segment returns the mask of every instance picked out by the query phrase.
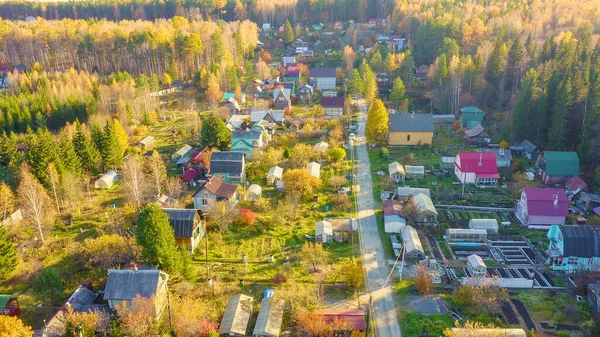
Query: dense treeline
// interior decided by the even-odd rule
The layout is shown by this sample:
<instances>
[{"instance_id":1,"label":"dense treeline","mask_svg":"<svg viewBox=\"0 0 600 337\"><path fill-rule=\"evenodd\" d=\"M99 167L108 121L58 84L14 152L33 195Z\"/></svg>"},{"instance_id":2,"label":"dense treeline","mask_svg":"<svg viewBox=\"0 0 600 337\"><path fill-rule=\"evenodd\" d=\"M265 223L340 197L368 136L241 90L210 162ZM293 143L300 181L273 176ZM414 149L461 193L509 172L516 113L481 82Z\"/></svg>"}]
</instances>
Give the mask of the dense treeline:
<instances>
[{"instance_id":1,"label":"dense treeline","mask_svg":"<svg viewBox=\"0 0 600 337\"><path fill-rule=\"evenodd\" d=\"M119 71L126 71L134 75L144 74L148 75L168 73L175 78L187 77L203 66L209 66L223 74L228 67L243 65L244 56L252 57L258 40L258 29L255 23L248 21L225 23L221 21L217 23L209 21L190 21L181 17L176 17L170 20L146 21L125 21L113 22L104 20L98 21L71 20L51 21L42 20L29 22L15 21L0 21L0 64L23 64L30 67L37 62L41 64L43 68L62 71L73 68L106 74Z\"/></svg>"}]
</instances>

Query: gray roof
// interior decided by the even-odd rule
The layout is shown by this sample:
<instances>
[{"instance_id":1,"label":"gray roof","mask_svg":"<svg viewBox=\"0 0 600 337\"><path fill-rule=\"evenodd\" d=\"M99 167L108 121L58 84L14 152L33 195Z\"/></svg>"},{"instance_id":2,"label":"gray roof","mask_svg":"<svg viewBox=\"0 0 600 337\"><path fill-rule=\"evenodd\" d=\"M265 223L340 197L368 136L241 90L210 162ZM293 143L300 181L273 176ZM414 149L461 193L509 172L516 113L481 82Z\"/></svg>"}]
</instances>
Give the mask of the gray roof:
<instances>
[{"instance_id":1,"label":"gray roof","mask_svg":"<svg viewBox=\"0 0 600 337\"><path fill-rule=\"evenodd\" d=\"M563 255L565 256L582 257L587 258L600 256L600 232L596 226L588 225L579 225L575 226L559 225L559 229L563 237Z\"/></svg>"},{"instance_id":2,"label":"gray roof","mask_svg":"<svg viewBox=\"0 0 600 337\"><path fill-rule=\"evenodd\" d=\"M433 116L430 114L426 114L414 113L410 114L406 113L399 114L390 114L389 116L390 124L389 128L389 132L433 132L434 130Z\"/></svg>"},{"instance_id":3,"label":"gray roof","mask_svg":"<svg viewBox=\"0 0 600 337\"><path fill-rule=\"evenodd\" d=\"M406 187L398 187L397 190L397 195L400 197L407 197L410 195L415 196L420 193L422 193L428 196L430 196L430 189L426 188L412 188L408 186L404 186Z\"/></svg>"},{"instance_id":4,"label":"gray roof","mask_svg":"<svg viewBox=\"0 0 600 337\"><path fill-rule=\"evenodd\" d=\"M336 77L337 73L335 68L311 68L309 72L309 76L312 77Z\"/></svg>"},{"instance_id":5,"label":"gray roof","mask_svg":"<svg viewBox=\"0 0 600 337\"><path fill-rule=\"evenodd\" d=\"M105 287L104 300L132 300L138 295L146 298L150 298L155 295L161 283L168 281L168 275L158 270L118 270L110 269L107 282Z\"/></svg>"},{"instance_id":6,"label":"gray roof","mask_svg":"<svg viewBox=\"0 0 600 337\"><path fill-rule=\"evenodd\" d=\"M221 151L217 152L213 152L211 155L210 165L210 169L212 173L228 173L232 175L241 175L243 167L244 154L240 152Z\"/></svg>"},{"instance_id":7,"label":"gray roof","mask_svg":"<svg viewBox=\"0 0 600 337\"><path fill-rule=\"evenodd\" d=\"M203 216L201 210L191 209L184 209L166 208L161 209L168 214L170 224L174 231L174 237L193 237L194 223L197 215Z\"/></svg>"},{"instance_id":8,"label":"gray roof","mask_svg":"<svg viewBox=\"0 0 600 337\"><path fill-rule=\"evenodd\" d=\"M238 294L229 298L219 329L219 335L226 335L232 333L245 336L247 328L252 312L252 297L247 296L242 294Z\"/></svg>"},{"instance_id":9,"label":"gray roof","mask_svg":"<svg viewBox=\"0 0 600 337\"><path fill-rule=\"evenodd\" d=\"M406 225L401 231L402 238L404 242L405 246L405 253L407 254L412 252L416 250L424 255L424 251L420 239L416 230L411 226Z\"/></svg>"},{"instance_id":10,"label":"gray roof","mask_svg":"<svg viewBox=\"0 0 600 337\"><path fill-rule=\"evenodd\" d=\"M523 147L524 151L528 152L532 152L536 150L537 150L537 146L534 145L534 144L527 140L523 140L519 145L519 146Z\"/></svg>"},{"instance_id":11,"label":"gray roof","mask_svg":"<svg viewBox=\"0 0 600 337\"><path fill-rule=\"evenodd\" d=\"M421 213L425 211L429 211L433 213L438 214L434 205L430 197L424 193L420 193L412 197L414 201L417 206L419 213Z\"/></svg>"},{"instance_id":12,"label":"gray roof","mask_svg":"<svg viewBox=\"0 0 600 337\"><path fill-rule=\"evenodd\" d=\"M277 300L272 297L262 299L260 308L254 329L253 335L268 336L279 336L283 318L283 302Z\"/></svg>"},{"instance_id":13,"label":"gray roof","mask_svg":"<svg viewBox=\"0 0 600 337\"><path fill-rule=\"evenodd\" d=\"M496 159L499 160L506 160L511 161L512 159L512 152L510 149L490 148L481 148L483 149L478 149L477 152L492 152L496 154Z\"/></svg>"},{"instance_id":14,"label":"gray roof","mask_svg":"<svg viewBox=\"0 0 600 337\"><path fill-rule=\"evenodd\" d=\"M260 139L262 133L259 131L232 131L232 136L231 134L232 139L237 138Z\"/></svg>"},{"instance_id":15,"label":"gray roof","mask_svg":"<svg viewBox=\"0 0 600 337\"><path fill-rule=\"evenodd\" d=\"M325 220L324 220L317 222L315 225L315 233L317 236L322 235L333 235L332 224Z\"/></svg>"},{"instance_id":16,"label":"gray roof","mask_svg":"<svg viewBox=\"0 0 600 337\"><path fill-rule=\"evenodd\" d=\"M486 266L482 259L479 255L474 254L467 256L468 263L473 267L483 267L485 268Z\"/></svg>"}]
</instances>

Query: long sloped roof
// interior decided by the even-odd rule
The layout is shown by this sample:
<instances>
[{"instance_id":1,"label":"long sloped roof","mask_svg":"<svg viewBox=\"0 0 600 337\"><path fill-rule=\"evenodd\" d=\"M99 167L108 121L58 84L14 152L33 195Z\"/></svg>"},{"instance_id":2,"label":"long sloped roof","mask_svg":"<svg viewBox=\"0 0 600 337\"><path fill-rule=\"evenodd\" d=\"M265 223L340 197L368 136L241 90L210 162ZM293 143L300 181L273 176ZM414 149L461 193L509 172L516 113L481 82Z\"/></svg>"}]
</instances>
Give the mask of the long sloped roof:
<instances>
[{"instance_id":1,"label":"long sloped roof","mask_svg":"<svg viewBox=\"0 0 600 337\"><path fill-rule=\"evenodd\" d=\"M111 269L109 272L108 278L105 289L104 298L106 300L129 300L133 299L138 295L147 298L152 297L157 291L162 278L166 282L168 278L168 275L158 270L117 270Z\"/></svg>"},{"instance_id":2,"label":"long sloped roof","mask_svg":"<svg viewBox=\"0 0 600 337\"><path fill-rule=\"evenodd\" d=\"M416 230L412 226L408 226L408 225L403 228L401 233L405 246L405 253L410 253L416 250L424 254L424 251L420 239Z\"/></svg>"},{"instance_id":3,"label":"long sloped roof","mask_svg":"<svg viewBox=\"0 0 600 337\"><path fill-rule=\"evenodd\" d=\"M196 217L201 211L194 209L184 209L166 208L161 209L168 214L171 227L173 228L175 237L193 237L194 223Z\"/></svg>"},{"instance_id":4,"label":"long sloped roof","mask_svg":"<svg viewBox=\"0 0 600 337\"><path fill-rule=\"evenodd\" d=\"M284 303L275 299L272 297L262 298L261 305L253 332L254 335L261 335L279 336L283 318Z\"/></svg>"},{"instance_id":5,"label":"long sloped roof","mask_svg":"<svg viewBox=\"0 0 600 337\"><path fill-rule=\"evenodd\" d=\"M562 234L564 242L563 241L564 256L587 257L585 258L596 257L600 257L600 231L596 226L588 225L579 225L575 226L559 225L559 229Z\"/></svg>"},{"instance_id":6,"label":"long sloped roof","mask_svg":"<svg viewBox=\"0 0 600 337\"><path fill-rule=\"evenodd\" d=\"M438 214L434 205L430 197L426 195L423 193L419 193L412 198L415 202L419 211L419 213L426 211L430 211L436 214L437 215Z\"/></svg>"},{"instance_id":7,"label":"long sloped roof","mask_svg":"<svg viewBox=\"0 0 600 337\"><path fill-rule=\"evenodd\" d=\"M219 329L219 335L226 335L230 333L233 333L241 335L246 335L246 332L249 321L252 314L252 298L243 294L239 294L229 298Z\"/></svg>"},{"instance_id":8,"label":"long sloped roof","mask_svg":"<svg viewBox=\"0 0 600 337\"><path fill-rule=\"evenodd\" d=\"M227 173L233 175L241 175L243 169L243 165L244 155L242 152L218 151L211 154L210 166L211 172L216 173Z\"/></svg>"},{"instance_id":9,"label":"long sloped roof","mask_svg":"<svg viewBox=\"0 0 600 337\"><path fill-rule=\"evenodd\" d=\"M399 114L393 114L389 115L390 126L389 127L389 132L433 132L434 128L433 115L429 114L417 113L407 114L409 113L401 113Z\"/></svg>"}]
</instances>

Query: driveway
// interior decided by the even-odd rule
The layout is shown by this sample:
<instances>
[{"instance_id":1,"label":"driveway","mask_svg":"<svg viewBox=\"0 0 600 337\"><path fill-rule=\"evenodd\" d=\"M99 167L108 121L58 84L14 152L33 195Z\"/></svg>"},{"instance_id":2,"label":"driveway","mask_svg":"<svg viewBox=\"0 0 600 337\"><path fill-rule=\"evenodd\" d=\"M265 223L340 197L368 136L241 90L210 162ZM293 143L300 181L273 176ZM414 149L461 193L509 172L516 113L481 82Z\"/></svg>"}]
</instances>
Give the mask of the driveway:
<instances>
[{"instance_id":1,"label":"driveway","mask_svg":"<svg viewBox=\"0 0 600 337\"><path fill-rule=\"evenodd\" d=\"M367 113L367 104L361 99L357 103L360 112L358 130L356 137L357 182L358 204L358 216L360 223L359 230L361 237L363 263L367 274L367 291L371 294L378 337L401 337L394 292L390 281L386 287L382 288L390 272L390 268L386 259L379 233L375 214L376 204L373 195L373 186L370 166L364 133Z\"/></svg>"}]
</instances>

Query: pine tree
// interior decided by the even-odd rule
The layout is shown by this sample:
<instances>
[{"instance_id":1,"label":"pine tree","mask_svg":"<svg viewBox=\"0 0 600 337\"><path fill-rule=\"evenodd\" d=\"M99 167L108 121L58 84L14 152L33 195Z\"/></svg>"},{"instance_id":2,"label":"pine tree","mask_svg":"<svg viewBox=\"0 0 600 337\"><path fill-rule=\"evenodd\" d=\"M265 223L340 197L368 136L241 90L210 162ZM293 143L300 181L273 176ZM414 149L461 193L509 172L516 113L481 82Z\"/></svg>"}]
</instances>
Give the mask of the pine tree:
<instances>
[{"instance_id":1,"label":"pine tree","mask_svg":"<svg viewBox=\"0 0 600 337\"><path fill-rule=\"evenodd\" d=\"M384 143L385 141L389 126L389 118L388 113L383 103L380 99L375 99L369 110L367 117L365 133L366 138L368 143Z\"/></svg>"},{"instance_id":2,"label":"pine tree","mask_svg":"<svg viewBox=\"0 0 600 337\"><path fill-rule=\"evenodd\" d=\"M570 94L571 90L571 81L568 77L559 85L554 98L554 104L551 124L551 128L548 132L548 148L559 151L560 150L565 150L567 142L567 129L568 111L571 100Z\"/></svg>"},{"instance_id":3,"label":"pine tree","mask_svg":"<svg viewBox=\"0 0 600 337\"><path fill-rule=\"evenodd\" d=\"M49 187L50 183L47 176L47 168L49 163L54 163L56 169L59 173L63 173L63 164L59 148L52 135L47 129L37 129L35 143L30 148L28 152L32 173L47 187Z\"/></svg>"},{"instance_id":4,"label":"pine tree","mask_svg":"<svg viewBox=\"0 0 600 337\"><path fill-rule=\"evenodd\" d=\"M82 167L89 172L95 173L99 173L99 168L102 158L100 152L85 130L83 125L76 121L76 132L73 138L72 142L74 149L77 154L80 161Z\"/></svg>"},{"instance_id":5,"label":"pine tree","mask_svg":"<svg viewBox=\"0 0 600 337\"><path fill-rule=\"evenodd\" d=\"M400 105L406 98L406 91L405 86L401 78L399 77L398 76L394 82L393 87L390 94L390 99L393 104L394 104L398 109Z\"/></svg>"},{"instance_id":6,"label":"pine tree","mask_svg":"<svg viewBox=\"0 0 600 337\"><path fill-rule=\"evenodd\" d=\"M122 164L123 156L123 150L121 144L113 126L113 122L108 122L105 126L103 135L101 152L103 161L105 168L109 168L114 169L118 167Z\"/></svg>"},{"instance_id":7,"label":"pine tree","mask_svg":"<svg viewBox=\"0 0 600 337\"><path fill-rule=\"evenodd\" d=\"M7 279L9 274L15 269L18 263L16 251L12 242L8 237L8 233L5 226L0 225L0 279Z\"/></svg>"},{"instance_id":8,"label":"pine tree","mask_svg":"<svg viewBox=\"0 0 600 337\"><path fill-rule=\"evenodd\" d=\"M231 147L231 143L230 132L223 121L215 115L211 114L203 121L201 131L201 135L200 142L202 147L211 146L215 146L223 151L227 150Z\"/></svg>"},{"instance_id":9,"label":"pine tree","mask_svg":"<svg viewBox=\"0 0 600 337\"><path fill-rule=\"evenodd\" d=\"M284 29L282 37L283 41L286 45L288 45L292 44L295 40L294 30L293 29L289 20L290 19L286 19L286 21L284 25Z\"/></svg>"},{"instance_id":10,"label":"pine tree","mask_svg":"<svg viewBox=\"0 0 600 337\"><path fill-rule=\"evenodd\" d=\"M169 221L168 215L164 212L155 204L149 204L140 212L136 228L136 238L138 243L142 249L142 258L150 264L170 272L179 270L179 258L177 251L174 233Z\"/></svg>"}]
</instances>

